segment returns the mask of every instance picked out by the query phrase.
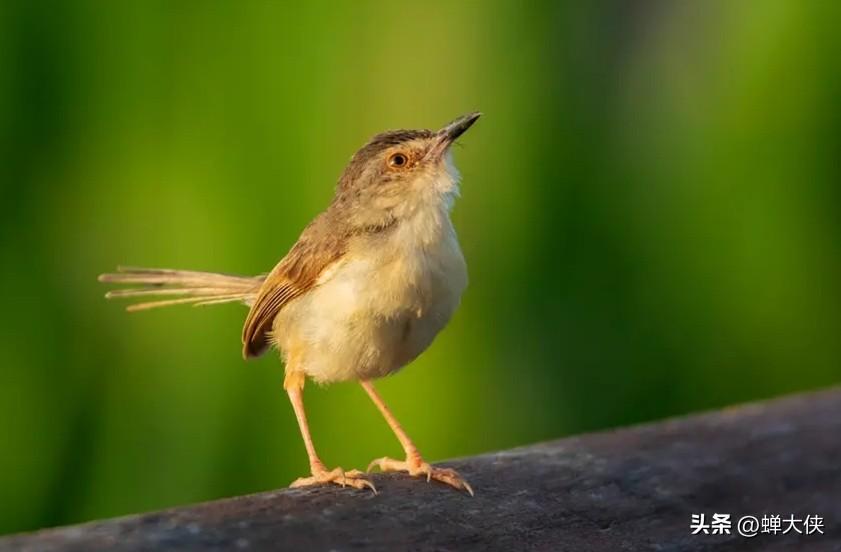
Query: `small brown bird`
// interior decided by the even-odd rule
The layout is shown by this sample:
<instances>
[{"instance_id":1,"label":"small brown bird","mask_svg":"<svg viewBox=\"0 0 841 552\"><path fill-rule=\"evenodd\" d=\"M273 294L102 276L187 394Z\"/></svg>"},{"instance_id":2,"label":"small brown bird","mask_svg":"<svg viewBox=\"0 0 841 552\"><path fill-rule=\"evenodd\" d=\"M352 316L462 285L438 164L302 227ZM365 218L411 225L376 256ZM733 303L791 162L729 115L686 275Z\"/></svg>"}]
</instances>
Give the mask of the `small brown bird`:
<instances>
[{"instance_id":1,"label":"small brown bird","mask_svg":"<svg viewBox=\"0 0 841 552\"><path fill-rule=\"evenodd\" d=\"M107 298L171 296L127 307L129 312L179 304L206 305L239 301L250 307L242 332L243 355L246 359L260 355L273 345L280 351L285 364L284 386L294 409L309 459L311 475L292 482L293 487L327 483L376 490L360 470L327 469L316 453L306 419L302 396L306 376L322 383L358 380L393 430L405 452L405 461L382 457L368 466L433 479L473 494L471 487L456 471L428 465L377 392L372 380L394 373L420 355L449 321L467 284L466 265L449 215L461 180L452 160L451 144L478 120L480 113L472 113L456 119L439 130L395 130L378 134L354 154L339 180L332 203L306 227L293 247L268 275L245 277L182 270L121 268L116 273L100 275L99 281L143 286L108 292Z\"/></svg>"}]
</instances>

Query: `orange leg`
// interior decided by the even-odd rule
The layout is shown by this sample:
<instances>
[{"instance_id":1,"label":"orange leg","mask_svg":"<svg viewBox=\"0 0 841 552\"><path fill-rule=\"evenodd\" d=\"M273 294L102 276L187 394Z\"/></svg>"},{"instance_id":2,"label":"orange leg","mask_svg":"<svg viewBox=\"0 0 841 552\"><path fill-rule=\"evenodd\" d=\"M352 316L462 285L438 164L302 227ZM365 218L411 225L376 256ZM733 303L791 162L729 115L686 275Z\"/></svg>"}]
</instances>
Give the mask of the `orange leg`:
<instances>
[{"instance_id":1,"label":"orange leg","mask_svg":"<svg viewBox=\"0 0 841 552\"><path fill-rule=\"evenodd\" d=\"M434 479L460 490L465 490L473 497L473 491L470 485L454 470L446 468L436 468L424 461L418 450L384 402L371 381L361 381L360 383L386 420L404 449L406 456L406 460L400 461L386 457L375 459L368 467L369 472L375 465L384 471L404 471L413 476L426 476L427 481Z\"/></svg>"},{"instance_id":2,"label":"orange leg","mask_svg":"<svg viewBox=\"0 0 841 552\"><path fill-rule=\"evenodd\" d=\"M284 385L295 413L309 459L311 476L297 479L289 486L294 487L300 487L328 483L344 486L349 486L359 489L369 488L376 493L376 489L371 481L365 478L363 473L357 469L346 472L341 468L336 468L328 471L317 455L309 429L304 407L302 394L305 378L304 374L299 372L293 373L287 372Z\"/></svg>"}]
</instances>

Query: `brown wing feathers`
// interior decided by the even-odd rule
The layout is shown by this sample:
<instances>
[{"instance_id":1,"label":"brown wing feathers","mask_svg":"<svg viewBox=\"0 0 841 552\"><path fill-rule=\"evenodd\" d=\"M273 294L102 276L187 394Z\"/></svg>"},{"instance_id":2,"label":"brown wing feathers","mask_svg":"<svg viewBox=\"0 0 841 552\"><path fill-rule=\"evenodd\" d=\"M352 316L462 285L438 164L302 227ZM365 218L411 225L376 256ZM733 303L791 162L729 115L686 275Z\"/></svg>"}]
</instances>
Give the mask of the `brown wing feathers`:
<instances>
[{"instance_id":1,"label":"brown wing feathers","mask_svg":"<svg viewBox=\"0 0 841 552\"><path fill-rule=\"evenodd\" d=\"M275 316L288 301L306 290L297 288L292 284L280 278L268 279L249 313L244 325L242 337L243 347L243 358L249 358L259 356L268 348L269 343L268 339Z\"/></svg>"},{"instance_id":2,"label":"brown wing feathers","mask_svg":"<svg viewBox=\"0 0 841 552\"><path fill-rule=\"evenodd\" d=\"M321 214L304 231L298 241L265 280L253 304L244 324L242 336L244 358L257 357L269 347L269 337L275 317L286 304L314 286L325 269L345 254L347 239L347 234L337 231L336 224L331 225L324 219L327 214Z\"/></svg>"}]
</instances>

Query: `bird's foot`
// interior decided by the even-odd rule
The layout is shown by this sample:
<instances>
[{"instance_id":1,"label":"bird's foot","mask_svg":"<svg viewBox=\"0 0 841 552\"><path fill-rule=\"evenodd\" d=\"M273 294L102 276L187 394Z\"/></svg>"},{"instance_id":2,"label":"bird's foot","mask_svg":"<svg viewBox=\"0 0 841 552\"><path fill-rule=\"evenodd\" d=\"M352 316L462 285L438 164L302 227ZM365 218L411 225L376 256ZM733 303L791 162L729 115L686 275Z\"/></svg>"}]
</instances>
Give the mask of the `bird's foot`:
<instances>
[{"instance_id":1,"label":"bird's foot","mask_svg":"<svg viewBox=\"0 0 841 552\"><path fill-rule=\"evenodd\" d=\"M317 467L312 470L312 476L299 478L290 484L290 488L295 488L325 484L335 484L344 487L348 486L358 489L370 488L377 495L377 490L372 482L368 480L362 472L358 470L351 470L346 472L341 468L336 468L332 470L328 470L322 467Z\"/></svg>"},{"instance_id":2,"label":"bird's foot","mask_svg":"<svg viewBox=\"0 0 841 552\"><path fill-rule=\"evenodd\" d=\"M369 472L376 466L383 471L392 471L405 472L414 477L426 477L427 481L435 480L451 486L458 490L464 490L473 497L474 493L471 487L455 470L447 468L437 468L424 461L420 456L409 456L405 461L401 461L386 457L373 460L369 465L367 471Z\"/></svg>"}]
</instances>

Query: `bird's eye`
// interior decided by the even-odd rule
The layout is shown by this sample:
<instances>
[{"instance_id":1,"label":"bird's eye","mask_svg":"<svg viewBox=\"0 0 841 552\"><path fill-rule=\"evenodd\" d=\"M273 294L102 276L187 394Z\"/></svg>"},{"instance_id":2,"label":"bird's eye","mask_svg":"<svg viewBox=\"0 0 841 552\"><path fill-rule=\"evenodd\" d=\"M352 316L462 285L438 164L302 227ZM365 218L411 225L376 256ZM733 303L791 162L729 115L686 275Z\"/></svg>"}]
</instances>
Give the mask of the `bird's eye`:
<instances>
[{"instance_id":1,"label":"bird's eye","mask_svg":"<svg viewBox=\"0 0 841 552\"><path fill-rule=\"evenodd\" d=\"M398 152L393 154L389 157L387 162L389 167L394 168L402 168L406 166L408 162L408 158L406 154Z\"/></svg>"}]
</instances>

